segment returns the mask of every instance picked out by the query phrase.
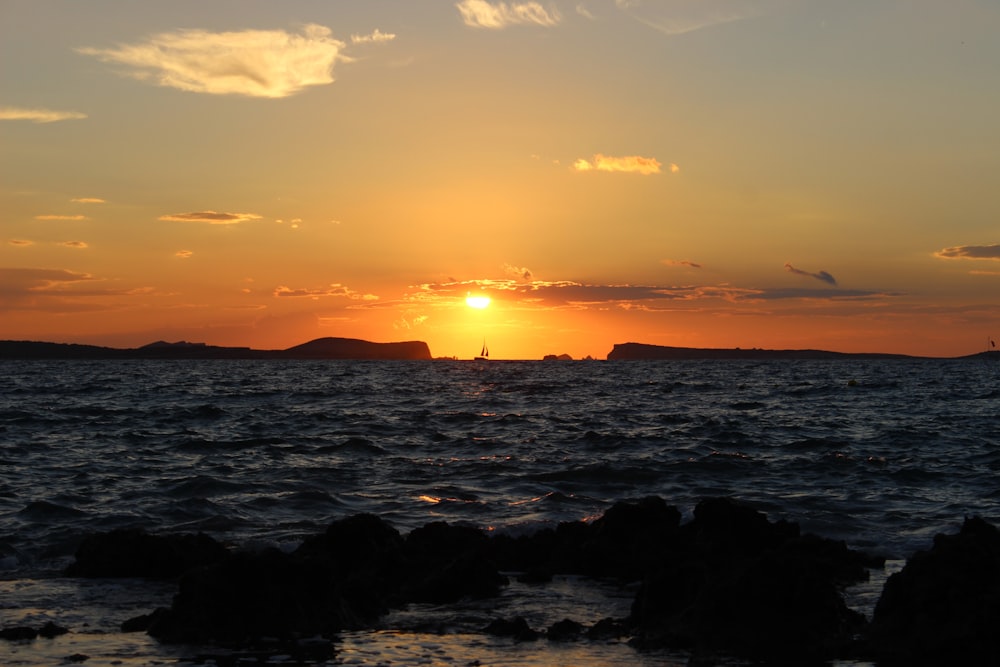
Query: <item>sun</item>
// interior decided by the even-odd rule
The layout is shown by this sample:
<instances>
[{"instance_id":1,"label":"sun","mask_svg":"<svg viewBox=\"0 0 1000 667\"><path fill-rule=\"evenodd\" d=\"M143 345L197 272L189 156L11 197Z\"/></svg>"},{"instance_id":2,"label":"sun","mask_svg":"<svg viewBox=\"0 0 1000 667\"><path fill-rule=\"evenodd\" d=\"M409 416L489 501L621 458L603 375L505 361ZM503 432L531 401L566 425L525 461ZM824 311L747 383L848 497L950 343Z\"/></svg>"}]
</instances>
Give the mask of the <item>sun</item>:
<instances>
[{"instance_id":1,"label":"sun","mask_svg":"<svg viewBox=\"0 0 1000 667\"><path fill-rule=\"evenodd\" d=\"M490 297L483 295L473 295L469 294L466 298L466 304L471 307L477 309L483 309L490 305L491 300Z\"/></svg>"}]
</instances>

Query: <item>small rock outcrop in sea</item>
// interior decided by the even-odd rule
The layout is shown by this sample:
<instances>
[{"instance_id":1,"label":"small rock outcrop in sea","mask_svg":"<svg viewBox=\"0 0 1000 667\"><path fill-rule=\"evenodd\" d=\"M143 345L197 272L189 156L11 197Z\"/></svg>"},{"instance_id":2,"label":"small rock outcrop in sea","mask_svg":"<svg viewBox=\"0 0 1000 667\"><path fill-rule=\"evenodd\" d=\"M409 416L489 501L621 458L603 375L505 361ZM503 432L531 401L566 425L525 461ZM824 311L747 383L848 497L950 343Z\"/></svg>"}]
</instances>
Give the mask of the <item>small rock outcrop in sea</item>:
<instances>
[{"instance_id":1,"label":"small rock outcrop in sea","mask_svg":"<svg viewBox=\"0 0 1000 667\"><path fill-rule=\"evenodd\" d=\"M957 535L936 535L931 550L918 552L909 559L903 569L888 578L874 612L868 635L869 651L877 657L880 664L916 664L929 665L952 664L1000 664L1000 530L980 518L966 519Z\"/></svg>"}]
</instances>

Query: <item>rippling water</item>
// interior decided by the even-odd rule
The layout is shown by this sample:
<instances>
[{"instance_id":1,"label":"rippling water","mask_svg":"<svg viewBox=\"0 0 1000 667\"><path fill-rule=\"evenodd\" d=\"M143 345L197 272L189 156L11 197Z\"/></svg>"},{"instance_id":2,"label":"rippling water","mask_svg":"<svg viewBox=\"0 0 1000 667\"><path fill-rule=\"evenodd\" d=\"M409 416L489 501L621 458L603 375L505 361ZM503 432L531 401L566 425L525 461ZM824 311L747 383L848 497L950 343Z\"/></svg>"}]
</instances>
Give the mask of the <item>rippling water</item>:
<instances>
[{"instance_id":1,"label":"rippling water","mask_svg":"<svg viewBox=\"0 0 1000 667\"><path fill-rule=\"evenodd\" d=\"M0 386L0 574L10 582L48 579L69 560L82 535L123 526L142 526L153 532L202 530L230 543L290 543L338 518L359 512L377 512L403 532L437 518L514 531L597 515L618 500L656 494L688 513L702 496L730 495L750 502L770 516L798 521L804 529L898 559L927 546L933 533L954 531L967 514L1000 523L1000 419L1000 365L982 360L799 360L758 362L403 362L245 361L1 362L5 380ZM5 617L19 613L6 603Z\"/></svg>"}]
</instances>

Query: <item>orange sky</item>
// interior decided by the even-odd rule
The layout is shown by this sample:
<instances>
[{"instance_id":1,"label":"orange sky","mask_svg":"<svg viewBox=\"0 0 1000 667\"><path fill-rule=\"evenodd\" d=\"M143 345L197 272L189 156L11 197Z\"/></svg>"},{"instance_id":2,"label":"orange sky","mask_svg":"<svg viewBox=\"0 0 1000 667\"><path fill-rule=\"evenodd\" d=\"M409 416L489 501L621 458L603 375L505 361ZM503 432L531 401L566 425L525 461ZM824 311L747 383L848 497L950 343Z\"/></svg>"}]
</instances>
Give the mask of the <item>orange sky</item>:
<instances>
[{"instance_id":1,"label":"orange sky","mask_svg":"<svg viewBox=\"0 0 1000 667\"><path fill-rule=\"evenodd\" d=\"M137 3L120 0L1 0L0 5L0 338L136 346L162 339L281 349L321 336L427 341L434 356L472 357L486 338L493 358L538 358L549 353L602 358L619 342L712 347L811 348L953 356L979 352L1000 335L1000 123L1000 87L993 85L1000 63L1000 4L979 1L667 0L356 2L225 0ZM487 309L466 306L469 293L492 297Z\"/></svg>"}]
</instances>

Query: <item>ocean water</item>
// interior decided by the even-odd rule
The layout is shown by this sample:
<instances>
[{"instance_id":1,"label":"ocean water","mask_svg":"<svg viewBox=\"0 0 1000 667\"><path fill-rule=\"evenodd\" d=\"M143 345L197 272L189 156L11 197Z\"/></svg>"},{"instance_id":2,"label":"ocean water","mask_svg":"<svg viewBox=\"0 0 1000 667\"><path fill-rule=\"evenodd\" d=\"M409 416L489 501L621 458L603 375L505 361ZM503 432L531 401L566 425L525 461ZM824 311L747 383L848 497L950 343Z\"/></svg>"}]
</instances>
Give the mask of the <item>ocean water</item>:
<instances>
[{"instance_id":1,"label":"ocean water","mask_svg":"<svg viewBox=\"0 0 1000 667\"><path fill-rule=\"evenodd\" d=\"M144 635L117 633L121 621L169 602L173 586L139 581L79 581L59 576L83 536L120 527L142 527L151 532L206 532L230 544L294 546L305 535L321 532L330 521L361 512L378 513L403 532L437 519L514 532L598 516L616 501L658 494L689 516L698 499L726 495L746 501L772 518L796 521L806 530L900 561L974 514L1000 524L1000 365L987 360L851 359L826 361L527 362L163 361L3 361L0 388L0 627L54 621L72 632L56 639L0 643L0 664L51 664L77 652L91 656L88 665L159 664L190 658L194 648L161 646ZM684 656L638 654L626 644L514 645L476 632L491 617L523 615L538 629L567 616L584 623L627 614L630 592L565 578L543 588L519 589L516 583L500 599L444 609L413 608L393 614L382 631L345 634L335 664L628 665L683 665ZM415 631L430 617L453 619L444 634Z\"/></svg>"}]
</instances>

